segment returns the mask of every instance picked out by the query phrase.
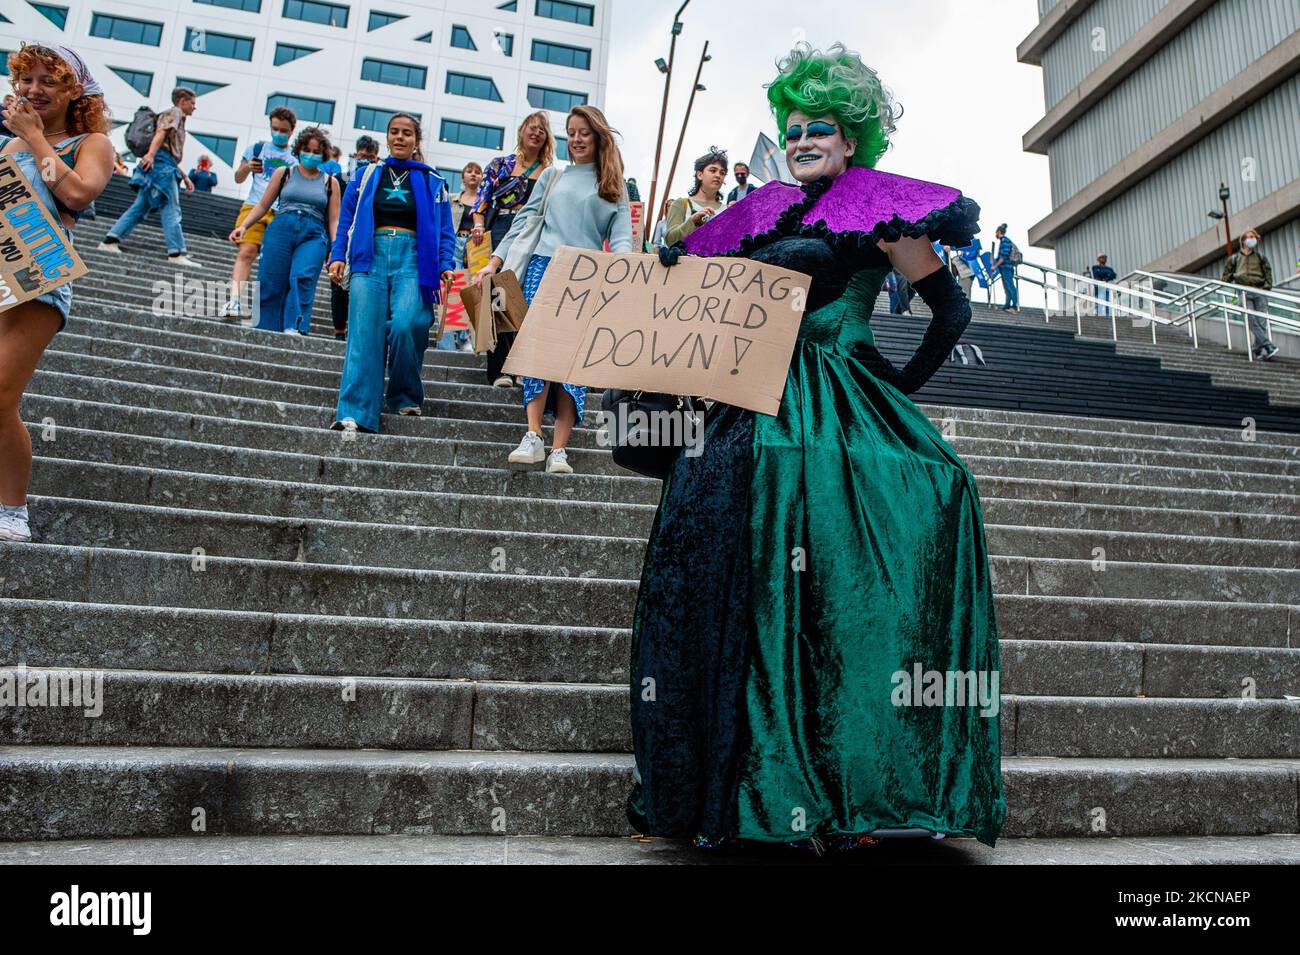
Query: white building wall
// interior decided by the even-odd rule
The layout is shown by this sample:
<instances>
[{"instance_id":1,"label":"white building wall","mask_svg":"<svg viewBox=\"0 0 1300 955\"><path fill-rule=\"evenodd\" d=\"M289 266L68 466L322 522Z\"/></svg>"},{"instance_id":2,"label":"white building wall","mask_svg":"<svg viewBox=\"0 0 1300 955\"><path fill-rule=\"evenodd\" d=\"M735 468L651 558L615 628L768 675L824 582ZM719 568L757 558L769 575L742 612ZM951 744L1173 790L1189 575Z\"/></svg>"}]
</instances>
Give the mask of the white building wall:
<instances>
[{"instance_id":1,"label":"white building wall","mask_svg":"<svg viewBox=\"0 0 1300 955\"><path fill-rule=\"evenodd\" d=\"M425 159L431 165L459 170L469 159L484 164L499 152L438 140L443 117L503 128L503 153L512 150L519 121L532 110L526 93L530 83L587 95L590 103L604 109L610 35L609 0L583 0L594 9L592 27L536 15L538 0L517 0L515 12L498 9L501 0L335 0L350 9L346 29L284 17L286 0L262 0L256 13L187 0L56 0L55 5L69 8L66 26L62 31L24 0L6 0L0 11L13 22L0 24L0 49L13 51L24 38L63 43L79 51L105 89L115 120L127 121L146 99L109 67L154 73L148 104L156 110L167 106L178 76L228 85L200 96L189 129L184 165L188 170L202 154L213 155L219 193L237 195L232 168L196 138L195 133L235 138L237 157L250 143L267 138L266 103L271 94L282 93L335 102L333 121L326 128L347 156L359 135L370 134L383 143L383 131L368 131L355 126L358 105L419 113L423 119ZM153 46L90 36L95 13L162 23L161 45ZM185 50L187 29L211 31L253 39L251 62ZM426 87L422 89L361 80L361 66L365 57L427 67ZM534 38L591 49L590 70L551 65L530 59ZM445 93L447 70L493 78L503 103ZM276 42L319 48L319 52L279 66L274 65ZM452 25L466 26L478 48L475 52L450 46ZM367 29L371 10L407 16L373 31ZM514 35L513 56L506 56L494 42L494 30ZM552 131L563 138L564 113L552 112ZM121 126L111 138L125 152ZM414 39L431 31L432 43Z\"/></svg>"}]
</instances>

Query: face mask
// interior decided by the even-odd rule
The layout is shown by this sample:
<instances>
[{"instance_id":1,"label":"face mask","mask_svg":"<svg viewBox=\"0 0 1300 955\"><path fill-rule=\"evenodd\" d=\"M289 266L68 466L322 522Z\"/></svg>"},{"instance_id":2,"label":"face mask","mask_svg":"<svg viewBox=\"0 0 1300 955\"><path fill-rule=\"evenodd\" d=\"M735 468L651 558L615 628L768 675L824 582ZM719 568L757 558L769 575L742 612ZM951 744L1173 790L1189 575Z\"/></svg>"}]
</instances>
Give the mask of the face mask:
<instances>
[{"instance_id":1,"label":"face mask","mask_svg":"<svg viewBox=\"0 0 1300 955\"><path fill-rule=\"evenodd\" d=\"M274 132L271 138L274 145L278 147L285 147L289 141L289 134Z\"/></svg>"},{"instance_id":2,"label":"face mask","mask_svg":"<svg viewBox=\"0 0 1300 955\"><path fill-rule=\"evenodd\" d=\"M738 184L743 186L747 182L748 174L745 172L736 172L735 175Z\"/></svg>"},{"instance_id":3,"label":"face mask","mask_svg":"<svg viewBox=\"0 0 1300 955\"><path fill-rule=\"evenodd\" d=\"M299 163L305 168L309 170L315 170L319 168L325 157L317 154L305 153L299 156Z\"/></svg>"},{"instance_id":4,"label":"face mask","mask_svg":"<svg viewBox=\"0 0 1300 955\"><path fill-rule=\"evenodd\" d=\"M1257 240L1252 237L1245 239L1243 243L1246 248L1253 250L1257 245Z\"/></svg>"}]
</instances>

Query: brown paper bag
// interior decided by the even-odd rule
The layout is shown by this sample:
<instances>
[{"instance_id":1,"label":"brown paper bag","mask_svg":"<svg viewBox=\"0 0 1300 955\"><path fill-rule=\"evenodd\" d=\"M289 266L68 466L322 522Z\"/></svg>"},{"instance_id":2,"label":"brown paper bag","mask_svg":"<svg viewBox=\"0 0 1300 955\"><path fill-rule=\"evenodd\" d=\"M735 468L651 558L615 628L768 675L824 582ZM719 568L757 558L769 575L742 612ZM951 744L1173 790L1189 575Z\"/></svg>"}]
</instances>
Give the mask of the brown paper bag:
<instances>
[{"instance_id":1,"label":"brown paper bag","mask_svg":"<svg viewBox=\"0 0 1300 955\"><path fill-rule=\"evenodd\" d=\"M517 280L511 271L507 270L500 273L485 275L480 289L468 283L460 293L473 334L476 353L483 354L496 348L498 333L519 331L527 311L527 306ZM494 287L500 288L503 308L494 310L492 305L497 296L492 295Z\"/></svg>"}]
</instances>

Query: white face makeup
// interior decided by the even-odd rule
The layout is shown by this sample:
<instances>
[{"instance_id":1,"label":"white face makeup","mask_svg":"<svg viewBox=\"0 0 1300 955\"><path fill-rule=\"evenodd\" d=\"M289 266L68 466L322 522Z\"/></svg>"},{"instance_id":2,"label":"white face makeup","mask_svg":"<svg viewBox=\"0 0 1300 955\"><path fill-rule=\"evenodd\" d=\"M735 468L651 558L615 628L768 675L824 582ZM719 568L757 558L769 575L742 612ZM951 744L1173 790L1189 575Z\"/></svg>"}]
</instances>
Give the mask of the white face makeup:
<instances>
[{"instance_id":1,"label":"white face makeup","mask_svg":"<svg viewBox=\"0 0 1300 955\"><path fill-rule=\"evenodd\" d=\"M786 127L787 138L786 157L789 170L799 183L808 183L825 176L837 177L847 168L849 159L856 150L856 140L846 140L837 121L831 116L809 117L795 110L788 117Z\"/></svg>"}]
</instances>

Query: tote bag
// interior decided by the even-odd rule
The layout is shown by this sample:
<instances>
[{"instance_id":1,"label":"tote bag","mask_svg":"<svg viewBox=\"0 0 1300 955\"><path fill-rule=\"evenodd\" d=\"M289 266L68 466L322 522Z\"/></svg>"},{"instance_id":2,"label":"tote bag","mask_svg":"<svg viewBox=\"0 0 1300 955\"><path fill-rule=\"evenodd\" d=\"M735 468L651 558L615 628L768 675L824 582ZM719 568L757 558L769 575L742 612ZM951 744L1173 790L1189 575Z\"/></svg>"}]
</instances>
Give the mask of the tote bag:
<instances>
[{"instance_id":1,"label":"tote bag","mask_svg":"<svg viewBox=\"0 0 1300 955\"><path fill-rule=\"evenodd\" d=\"M539 242L544 227L546 210L550 194L562 175L562 170L552 166L554 170L544 193L537 213L526 221L508 250L508 257L503 263L502 270L509 270L517 277L522 277L525 273L529 262Z\"/></svg>"}]
</instances>

